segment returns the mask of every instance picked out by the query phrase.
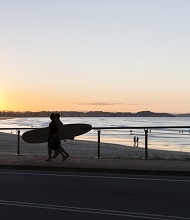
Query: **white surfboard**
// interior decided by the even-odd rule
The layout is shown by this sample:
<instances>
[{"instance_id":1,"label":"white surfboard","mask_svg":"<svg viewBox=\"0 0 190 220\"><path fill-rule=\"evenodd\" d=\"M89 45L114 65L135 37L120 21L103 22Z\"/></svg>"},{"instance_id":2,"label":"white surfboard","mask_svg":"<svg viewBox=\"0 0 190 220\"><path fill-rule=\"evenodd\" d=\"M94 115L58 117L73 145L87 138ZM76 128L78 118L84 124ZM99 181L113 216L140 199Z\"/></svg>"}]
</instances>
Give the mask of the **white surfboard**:
<instances>
[{"instance_id":1,"label":"white surfboard","mask_svg":"<svg viewBox=\"0 0 190 220\"><path fill-rule=\"evenodd\" d=\"M58 133L60 141L61 140L70 139L77 136L81 135L88 132L92 129L92 126L88 124L67 124L63 125L60 125L59 128L59 133ZM30 143L41 143L48 142L49 134L49 127L45 127L45 128L34 129L23 133L22 138L25 142Z\"/></svg>"}]
</instances>

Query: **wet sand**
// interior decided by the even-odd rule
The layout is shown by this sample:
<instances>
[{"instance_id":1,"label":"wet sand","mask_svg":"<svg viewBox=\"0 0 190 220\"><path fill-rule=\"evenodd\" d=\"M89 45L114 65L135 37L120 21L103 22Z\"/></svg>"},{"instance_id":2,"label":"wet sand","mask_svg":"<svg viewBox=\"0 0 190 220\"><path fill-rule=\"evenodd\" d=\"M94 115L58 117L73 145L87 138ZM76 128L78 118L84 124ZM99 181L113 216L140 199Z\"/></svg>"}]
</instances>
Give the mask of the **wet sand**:
<instances>
[{"instance_id":1,"label":"wet sand","mask_svg":"<svg viewBox=\"0 0 190 220\"><path fill-rule=\"evenodd\" d=\"M144 147L140 147L128 146L116 144L105 143L101 143L100 148L100 154L102 158L119 158L140 159L145 158L145 151ZM66 142L62 141L62 145L65 149L70 155L72 157L98 157L98 143L93 141L77 140L77 138L74 140L66 140ZM12 134L0 132L0 155L13 155L18 153L18 137L16 134ZM160 150L149 149L148 152L149 159L165 159L190 160L190 153L172 151ZM23 141L21 136L20 139L20 146L19 150L21 155L42 156L47 156L47 143L37 144L29 144Z\"/></svg>"}]
</instances>

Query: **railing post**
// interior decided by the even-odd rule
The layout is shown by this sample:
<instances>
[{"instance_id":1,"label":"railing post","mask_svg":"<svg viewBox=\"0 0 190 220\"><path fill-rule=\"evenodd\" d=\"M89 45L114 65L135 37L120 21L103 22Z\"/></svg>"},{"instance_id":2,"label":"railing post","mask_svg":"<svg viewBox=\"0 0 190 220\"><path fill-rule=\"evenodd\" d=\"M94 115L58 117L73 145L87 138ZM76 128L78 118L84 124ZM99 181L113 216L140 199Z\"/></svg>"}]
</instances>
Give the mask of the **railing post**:
<instances>
[{"instance_id":1,"label":"railing post","mask_svg":"<svg viewBox=\"0 0 190 220\"><path fill-rule=\"evenodd\" d=\"M147 128L143 131L145 131L145 158L147 161L148 157L148 129Z\"/></svg>"},{"instance_id":2,"label":"railing post","mask_svg":"<svg viewBox=\"0 0 190 220\"><path fill-rule=\"evenodd\" d=\"M100 135L101 131L99 130L97 130L98 134L98 158L100 158Z\"/></svg>"},{"instance_id":3,"label":"railing post","mask_svg":"<svg viewBox=\"0 0 190 220\"><path fill-rule=\"evenodd\" d=\"M18 137L17 148L17 154L15 154L19 156L20 154L20 130L17 130Z\"/></svg>"}]
</instances>

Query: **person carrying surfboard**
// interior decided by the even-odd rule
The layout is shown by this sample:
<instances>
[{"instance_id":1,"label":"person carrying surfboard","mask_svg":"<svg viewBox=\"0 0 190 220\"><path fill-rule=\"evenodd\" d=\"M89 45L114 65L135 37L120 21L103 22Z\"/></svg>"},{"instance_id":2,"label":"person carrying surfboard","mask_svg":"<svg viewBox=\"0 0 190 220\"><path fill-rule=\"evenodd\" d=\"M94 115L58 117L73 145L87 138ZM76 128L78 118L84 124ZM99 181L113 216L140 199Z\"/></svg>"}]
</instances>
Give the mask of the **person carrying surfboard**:
<instances>
[{"instance_id":1,"label":"person carrying surfboard","mask_svg":"<svg viewBox=\"0 0 190 220\"><path fill-rule=\"evenodd\" d=\"M54 156L51 158L56 158L59 154L60 153L61 155L61 151L64 155L66 160L69 156L69 155L61 145L61 141L59 139L59 143L57 144L59 144L59 148L55 150L54 151ZM60 115L61 114L57 113L55 115L55 120L58 130L59 128L59 126L62 125L63 125L63 124L60 119Z\"/></svg>"},{"instance_id":2,"label":"person carrying surfboard","mask_svg":"<svg viewBox=\"0 0 190 220\"><path fill-rule=\"evenodd\" d=\"M52 150L57 151L60 147L60 141L58 137L58 128L56 120L56 115L55 113L51 113L50 117L51 121L49 125L49 130L48 147L48 159L45 161L51 161ZM66 158L66 156L64 155L62 151L59 151L59 152L62 156L64 161Z\"/></svg>"}]
</instances>

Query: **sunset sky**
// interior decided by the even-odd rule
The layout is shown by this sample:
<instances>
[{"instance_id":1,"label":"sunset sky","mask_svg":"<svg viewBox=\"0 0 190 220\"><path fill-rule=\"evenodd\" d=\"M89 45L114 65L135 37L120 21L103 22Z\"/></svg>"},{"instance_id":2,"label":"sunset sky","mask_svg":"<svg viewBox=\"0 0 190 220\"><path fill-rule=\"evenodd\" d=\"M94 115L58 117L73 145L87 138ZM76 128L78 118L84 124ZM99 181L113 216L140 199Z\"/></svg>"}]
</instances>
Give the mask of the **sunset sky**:
<instances>
[{"instance_id":1,"label":"sunset sky","mask_svg":"<svg viewBox=\"0 0 190 220\"><path fill-rule=\"evenodd\" d=\"M0 0L0 110L25 111L40 111L44 110L71 111L112 111L135 112L145 110L157 112L182 113L190 113L190 0L184 0Z\"/></svg>"}]
</instances>

